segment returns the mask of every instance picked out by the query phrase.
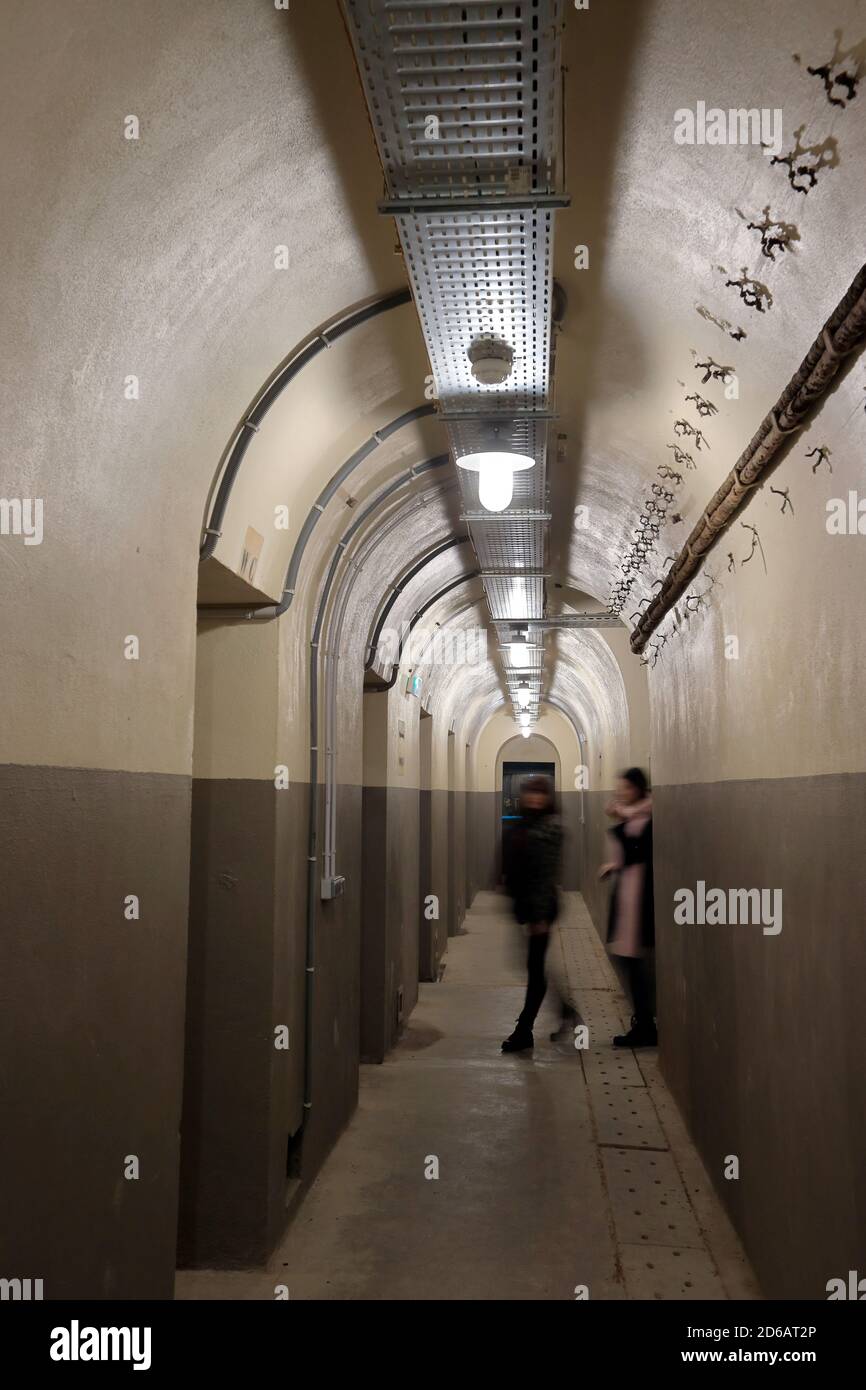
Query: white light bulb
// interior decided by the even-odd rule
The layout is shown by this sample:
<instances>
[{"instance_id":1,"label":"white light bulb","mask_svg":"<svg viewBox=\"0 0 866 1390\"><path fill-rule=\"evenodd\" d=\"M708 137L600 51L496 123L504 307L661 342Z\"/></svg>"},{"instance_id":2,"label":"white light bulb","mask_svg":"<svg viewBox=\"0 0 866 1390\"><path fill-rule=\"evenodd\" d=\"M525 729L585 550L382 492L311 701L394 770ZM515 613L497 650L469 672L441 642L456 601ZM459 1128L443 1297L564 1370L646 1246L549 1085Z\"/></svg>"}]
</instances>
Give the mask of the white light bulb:
<instances>
[{"instance_id":1,"label":"white light bulb","mask_svg":"<svg viewBox=\"0 0 866 1390\"><path fill-rule=\"evenodd\" d=\"M531 735L531 731L527 726L521 730L521 734L523 738L529 738Z\"/></svg>"},{"instance_id":2,"label":"white light bulb","mask_svg":"<svg viewBox=\"0 0 866 1390\"><path fill-rule=\"evenodd\" d=\"M525 641L518 641L509 644L510 657L512 665L516 668L520 669L528 666L530 661L530 655Z\"/></svg>"},{"instance_id":3,"label":"white light bulb","mask_svg":"<svg viewBox=\"0 0 866 1390\"><path fill-rule=\"evenodd\" d=\"M484 451L457 457L456 461L459 467L479 473L479 498L481 505L491 512L503 511L513 499L513 472L532 468L535 463L534 457L501 451Z\"/></svg>"},{"instance_id":4,"label":"white light bulb","mask_svg":"<svg viewBox=\"0 0 866 1390\"><path fill-rule=\"evenodd\" d=\"M524 712L519 715L519 722L522 727L527 727L530 722L530 715L528 712Z\"/></svg>"},{"instance_id":5,"label":"white light bulb","mask_svg":"<svg viewBox=\"0 0 866 1390\"><path fill-rule=\"evenodd\" d=\"M518 706L522 709L527 709L531 701L531 692L528 685L519 685L516 693Z\"/></svg>"},{"instance_id":6,"label":"white light bulb","mask_svg":"<svg viewBox=\"0 0 866 1390\"><path fill-rule=\"evenodd\" d=\"M479 470L479 501L487 511L498 512L507 508L513 498L513 471L507 464L503 466L494 454L489 462L484 462Z\"/></svg>"}]
</instances>

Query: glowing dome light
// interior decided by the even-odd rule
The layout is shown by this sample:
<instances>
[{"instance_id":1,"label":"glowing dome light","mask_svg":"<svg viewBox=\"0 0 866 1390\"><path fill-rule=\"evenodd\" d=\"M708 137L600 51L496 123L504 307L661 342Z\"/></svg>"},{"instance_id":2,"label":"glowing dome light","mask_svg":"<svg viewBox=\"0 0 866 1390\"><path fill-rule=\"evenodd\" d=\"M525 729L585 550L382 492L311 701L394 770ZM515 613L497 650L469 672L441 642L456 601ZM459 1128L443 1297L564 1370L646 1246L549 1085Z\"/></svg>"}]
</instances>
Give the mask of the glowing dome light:
<instances>
[{"instance_id":1,"label":"glowing dome light","mask_svg":"<svg viewBox=\"0 0 866 1390\"><path fill-rule=\"evenodd\" d=\"M527 456L504 452L483 452L461 456L457 460L458 467L479 473L479 501L486 510L496 512L504 510L511 502L513 495L513 473L534 467L535 460Z\"/></svg>"},{"instance_id":2,"label":"glowing dome light","mask_svg":"<svg viewBox=\"0 0 866 1390\"><path fill-rule=\"evenodd\" d=\"M486 464L479 472L479 500L485 509L492 512L499 512L508 507L513 498L513 471Z\"/></svg>"},{"instance_id":3,"label":"glowing dome light","mask_svg":"<svg viewBox=\"0 0 866 1390\"><path fill-rule=\"evenodd\" d=\"M508 644L509 655L511 663L516 669L523 669L529 667L531 663L531 653L535 648L535 644L529 641L528 633L518 632L513 636Z\"/></svg>"},{"instance_id":4,"label":"glowing dome light","mask_svg":"<svg viewBox=\"0 0 866 1390\"><path fill-rule=\"evenodd\" d=\"M521 682L517 688L516 695L518 706L522 709L527 709L531 702L531 693L530 688L527 682Z\"/></svg>"}]
</instances>

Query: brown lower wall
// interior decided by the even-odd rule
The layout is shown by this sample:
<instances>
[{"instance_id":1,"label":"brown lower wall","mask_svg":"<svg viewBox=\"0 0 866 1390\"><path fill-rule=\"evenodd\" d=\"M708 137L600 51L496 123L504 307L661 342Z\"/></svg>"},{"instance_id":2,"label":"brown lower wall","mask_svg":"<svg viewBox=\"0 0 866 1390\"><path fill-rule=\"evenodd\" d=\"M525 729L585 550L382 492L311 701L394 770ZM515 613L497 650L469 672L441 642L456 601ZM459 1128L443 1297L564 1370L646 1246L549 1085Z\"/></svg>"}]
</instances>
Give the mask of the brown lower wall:
<instances>
[{"instance_id":1,"label":"brown lower wall","mask_svg":"<svg viewBox=\"0 0 866 1390\"><path fill-rule=\"evenodd\" d=\"M270 1098L270 1058L266 1050L273 968L276 792L272 783L237 781L196 781L193 788L186 1041L178 1263L230 1264L261 1259L267 1250L267 1144ZM292 788L279 794L293 796Z\"/></svg>"},{"instance_id":2,"label":"brown lower wall","mask_svg":"<svg viewBox=\"0 0 866 1390\"><path fill-rule=\"evenodd\" d=\"M742 1237L767 1297L826 1299L826 1282L853 1269L866 1274L866 1013L862 1005L866 966L864 825L866 821L866 775L839 775L813 778L656 787L654 824L659 1028L663 1070L720 1193ZM677 926L673 920L673 893L680 887L694 888L699 878L709 886L782 888L784 926L778 936L764 936L759 926ZM740 1157L740 1180L726 1182L722 1174L726 1154Z\"/></svg>"},{"instance_id":3,"label":"brown lower wall","mask_svg":"<svg viewBox=\"0 0 866 1390\"><path fill-rule=\"evenodd\" d=\"M362 875L360 1013L360 1056L363 1061L381 1062L386 1052L386 1001L387 993L386 964L388 944L387 923L388 886L387 881L388 835L387 813L388 793L385 787L363 787L362 796Z\"/></svg>"},{"instance_id":4,"label":"brown lower wall","mask_svg":"<svg viewBox=\"0 0 866 1390\"><path fill-rule=\"evenodd\" d=\"M45 1299L171 1299L174 1290L186 959L190 780L181 776L6 765L0 769L0 854L3 862L0 1074L2 1103L0 1271L4 1277L43 1278ZM126 920L123 901L132 893L140 899L140 920ZM139 1158L138 1180L123 1176L127 1155Z\"/></svg>"},{"instance_id":5,"label":"brown lower wall","mask_svg":"<svg viewBox=\"0 0 866 1390\"><path fill-rule=\"evenodd\" d=\"M467 853L470 859L470 868L468 872L471 896L467 898L467 907L471 905L472 900L479 891L488 891L494 888L498 880L498 841L499 819L498 814L499 798L496 792L469 792L467 796L467 822L470 828L467 838Z\"/></svg>"},{"instance_id":6,"label":"brown lower wall","mask_svg":"<svg viewBox=\"0 0 866 1390\"><path fill-rule=\"evenodd\" d=\"M572 793L578 808L576 813L577 827L575 839L579 846L577 871L580 890L595 926L602 940L606 939L607 931L609 896L609 886L599 880L598 873L601 865L610 858L606 837L609 822L604 813L604 807L611 795L610 791L584 791L583 796L583 826L580 825L579 813L580 793Z\"/></svg>"},{"instance_id":7,"label":"brown lower wall","mask_svg":"<svg viewBox=\"0 0 866 1390\"><path fill-rule=\"evenodd\" d=\"M447 937L456 933L458 920L457 885L459 881L457 867L450 852L455 843L456 835L456 810L455 793L440 789L435 789L430 792L431 804L431 866L433 887L431 891L436 895L439 901L439 920L442 925L440 934L441 948L439 960L447 947Z\"/></svg>"},{"instance_id":8,"label":"brown lower wall","mask_svg":"<svg viewBox=\"0 0 866 1390\"><path fill-rule=\"evenodd\" d=\"M427 900L439 896L434 880L433 826L432 793L428 788L418 792L419 821L418 900L419 904L418 977L419 981L431 982L437 979L440 961L445 948L447 929L440 912L433 916L434 904Z\"/></svg>"},{"instance_id":9,"label":"brown lower wall","mask_svg":"<svg viewBox=\"0 0 866 1390\"><path fill-rule=\"evenodd\" d=\"M440 951L445 929L437 936L438 922L424 918L420 872L421 850L421 794L414 788L364 787L362 802L362 833L363 855L361 973L361 1059L379 1063L394 1045L417 1000L419 976L435 979L436 949Z\"/></svg>"},{"instance_id":10,"label":"brown lower wall","mask_svg":"<svg viewBox=\"0 0 866 1390\"><path fill-rule=\"evenodd\" d=\"M317 905L311 1108L304 1112L304 1041L309 787L300 783L278 792L270 781L200 780L194 784L190 881L190 932L178 1259L182 1265L229 1267L261 1262L269 1256L285 1225L289 1141L305 1119L302 1142L293 1162L293 1173L308 1185L351 1115L357 1102L360 1003L361 791L354 787L337 787L338 871L347 877L344 896ZM285 1023L289 1030L289 1050L274 1047L274 1030ZM319 797L319 845L324 841L324 797Z\"/></svg>"},{"instance_id":11,"label":"brown lower wall","mask_svg":"<svg viewBox=\"0 0 866 1390\"><path fill-rule=\"evenodd\" d=\"M563 791L560 798L564 835L561 886L566 891L579 891L582 883L582 855L583 827L581 823L581 805L580 794L574 791Z\"/></svg>"},{"instance_id":12,"label":"brown lower wall","mask_svg":"<svg viewBox=\"0 0 866 1390\"><path fill-rule=\"evenodd\" d=\"M388 811L390 824L388 870L389 904L389 935L393 943L391 982L394 1005L392 1012L392 1029L387 1047L393 1046L402 1028L406 1023L418 999L420 925L422 909L419 891L420 825L419 792L417 788L392 787L388 788Z\"/></svg>"},{"instance_id":13,"label":"brown lower wall","mask_svg":"<svg viewBox=\"0 0 866 1390\"><path fill-rule=\"evenodd\" d=\"M197 783L192 797L192 874L188 879L190 783L181 777L8 766L0 771L0 848L4 862L3 1078L5 1216L0 1237L4 1276L44 1278L47 1298L170 1298L175 1260L187 933L187 887L191 884L181 1242L191 1262L233 1264L267 1253L283 1229L287 1143L301 1116L307 787L276 793L270 783ZM862 826L866 817L866 776L656 788L655 822L659 1016L663 1070L770 1298L824 1298L827 1280L863 1268L866 1228L862 1175L866 1167L866 1026L860 997L866 968ZM347 874L346 894L318 908L312 1107L305 1131L300 1176L308 1183L356 1105L361 1004L362 791L338 789L339 871ZM673 893L700 880L711 886L782 888L784 920L779 936L764 936L758 926L676 926ZM389 938L402 980L414 967L410 905L421 898L411 794L395 793L388 813L400 829L390 859L401 932ZM604 793L586 793L578 859L584 895L603 935L608 893L595 876L604 850ZM496 798L477 792L466 799L476 883L487 887L495 870ZM273 1026L286 1021L293 1041L288 1055L273 1049ZM447 819L447 794L430 795L430 828ZM130 892L140 897L140 921L126 921L122 905ZM728 1154L740 1158L740 1180L722 1177ZM122 1176L128 1154L140 1160L138 1181ZM562 808L567 825L578 814L567 793Z\"/></svg>"},{"instance_id":14,"label":"brown lower wall","mask_svg":"<svg viewBox=\"0 0 866 1390\"><path fill-rule=\"evenodd\" d=\"M311 1182L356 1108L358 1095L361 994L360 977L361 947L361 910L364 887L362 851L362 787L341 785L337 787L337 872L346 876L345 893L332 901L318 903L316 935L312 1085L312 1107L307 1113L301 1157L301 1179L305 1185ZM324 797L320 795L319 848L324 844ZM306 887L302 896L306 912ZM304 855L306 868L306 837Z\"/></svg>"}]
</instances>

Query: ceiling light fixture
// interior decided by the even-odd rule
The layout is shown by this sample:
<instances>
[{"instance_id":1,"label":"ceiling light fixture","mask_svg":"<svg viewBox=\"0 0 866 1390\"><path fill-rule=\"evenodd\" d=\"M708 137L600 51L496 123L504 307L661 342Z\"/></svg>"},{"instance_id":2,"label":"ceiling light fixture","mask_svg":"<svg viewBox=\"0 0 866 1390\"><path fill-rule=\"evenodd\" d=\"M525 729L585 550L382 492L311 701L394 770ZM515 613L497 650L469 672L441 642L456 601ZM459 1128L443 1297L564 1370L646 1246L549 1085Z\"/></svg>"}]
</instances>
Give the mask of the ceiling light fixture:
<instances>
[{"instance_id":1,"label":"ceiling light fixture","mask_svg":"<svg viewBox=\"0 0 866 1390\"><path fill-rule=\"evenodd\" d=\"M508 644L509 655L512 666L519 669L524 669L530 666L532 660L531 653L536 650L536 644L529 640L528 632L517 630L512 636Z\"/></svg>"},{"instance_id":2,"label":"ceiling light fixture","mask_svg":"<svg viewBox=\"0 0 866 1390\"><path fill-rule=\"evenodd\" d=\"M479 473L479 501L486 510L493 512L503 511L510 504L513 494L513 473L534 467L536 461L531 457L512 453L491 451L464 455L456 460L459 467Z\"/></svg>"},{"instance_id":3,"label":"ceiling light fixture","mask_svg":"<svg viewBox=\"0 0 866 1390\"><path fill-rule=\"evenodd\" d=\"M517 687L516 695L518 706L522 709L527 709L531 702L531 692L528 682L522 680Z\"/></svg>"},{"instance_id":4,"label":"ceiling light fixture","mask_svg":"<svg viewBox=\"0 0 866 1390\"><path fill-rule=\"evenodd\" d=\"M468 351L472 375L482 386L497 386L503 384L512 373L514 364L514 353L509 344L502 339L482 339L472 344Z\"/></svg>"}]
</instances>

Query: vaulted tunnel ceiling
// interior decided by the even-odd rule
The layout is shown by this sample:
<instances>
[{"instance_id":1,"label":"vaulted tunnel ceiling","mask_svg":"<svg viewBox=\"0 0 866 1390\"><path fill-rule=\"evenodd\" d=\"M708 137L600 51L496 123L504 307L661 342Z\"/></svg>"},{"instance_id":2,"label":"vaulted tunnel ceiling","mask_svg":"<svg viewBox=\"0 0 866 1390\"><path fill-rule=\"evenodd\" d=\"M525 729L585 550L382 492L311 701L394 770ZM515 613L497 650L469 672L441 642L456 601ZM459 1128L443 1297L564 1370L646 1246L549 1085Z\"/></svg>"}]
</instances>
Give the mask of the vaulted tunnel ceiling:
<instances>
[{"instance_id":1,"label":"vaulted tunnel ceiling","mask_svg":"<svg viewBox=\"0 0 866 1390\"><path fill-rule=\"evenodd\" d=\"M850 175L865 164L866 134L856 112L833 108L797 53L819 62L833 45L826 16L770 3L757 12L743 0L741 24L707 9L701 16L700 39L683 52L679 6L661 1L629 4L627 25L620 5L562 14L565 121L563 180L573 204L561 213L553 268L565 305L553 338L555 413L549 444L551 578L576 587L631 619L788 378L861 260L862 182ZM365 437L428 396L430 365L415 310L409 305L370 323L322 355L286 394L250 451L225 537L226 552L241 545L246 525L262 524L290 490L295 523L261 568L257 585L271 599L279 597L291 542L323 483ZM725 72L724 106L754 106L754 91L782 115L781 151L824 137L832 152L808 193L797 190L784 163L774 164L756 145L680 145L673 140L674 111L693 106L695 91L715 92ZM305 564L322 576L349 512L406 468L448 447L442 426L433 418L416 423L381 446L344 485L311 541ZM616 682L597 667L602 634L566 634L549 646L544 685L591 723L591 709L606 703L611 721L623 712ZM457 505L431 506L396 530L385 569L361 575L352 601L371 621L410 558L462 525ZM323 126L362 244L382 240L372 135L366 179L359 177L357 129L329 119ZM398 625L472 564L460 547L439 558L414 580L393 611ZM636 573L630 594L616 591L653 487L669 492L656 546ZM769 257L760 227L766 208L785 242ZM833 10L853 43L860 9L849 0ZM301 31L298 39L316 89L322 69ZM779 527L759 498L769 540ZM345 97L356 113L363 109L359 86ZM494 664L488 676L504 699L501 670ZM472 622L487 623L482 601L472 606ZM395 258L392 288L403 278Z\"/></svg>"}]
</instances>

